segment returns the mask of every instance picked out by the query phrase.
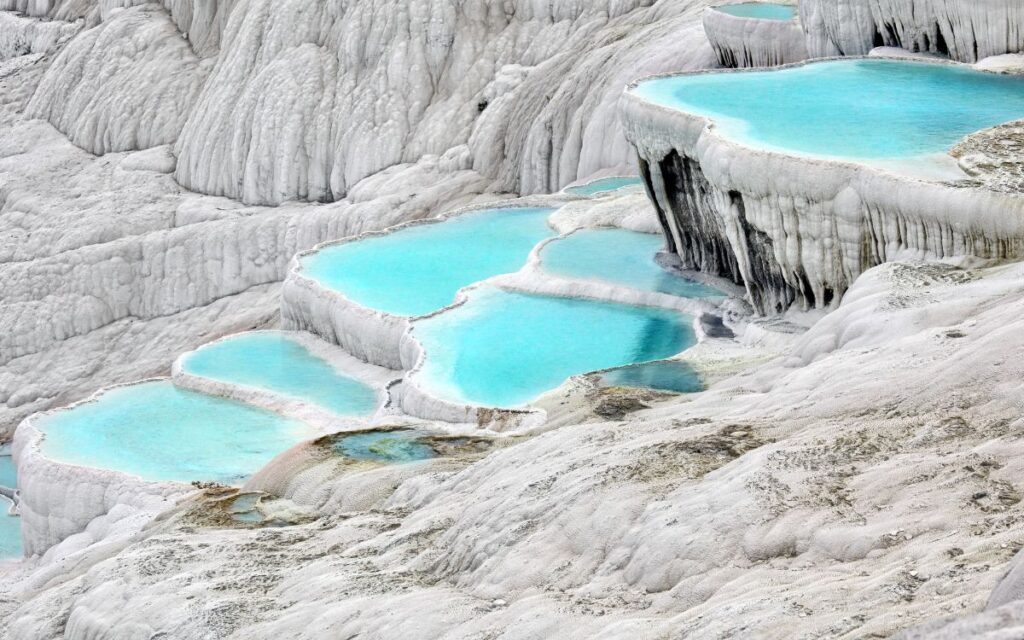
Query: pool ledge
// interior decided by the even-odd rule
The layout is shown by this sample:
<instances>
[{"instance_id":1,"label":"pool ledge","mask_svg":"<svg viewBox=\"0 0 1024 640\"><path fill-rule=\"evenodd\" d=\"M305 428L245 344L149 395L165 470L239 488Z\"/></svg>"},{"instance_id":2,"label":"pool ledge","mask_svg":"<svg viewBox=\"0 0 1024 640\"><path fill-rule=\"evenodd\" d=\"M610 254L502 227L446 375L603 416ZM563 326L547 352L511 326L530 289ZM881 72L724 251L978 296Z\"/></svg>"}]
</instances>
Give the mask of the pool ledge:
<instances>
[{"instance_id":1,"label":"pool ledge","mask_svg":"<svg viewBox=\"0 0 1024 640\"><path fill-rule=\"evenodd\" d=\"M805 33L798 18L787 20L756 18L736 16L722 11L717 7L708 7L703 14L703 25L705 32L722 66L732 68L772 67L800 62L808 58Z\"/></svg>"},{"instance_id":2,"label":"pool ledge","mask_svg":"<svg viewBox=\"0 0 1024 640\"><path fill-rule=\"evenodd\" d=\"M121 471L84 466L55 460L43 453L42 446L46 436L36 424L39 419L96 401L100 396L112 390L167 379L159 378L105 388L86 399L71 405L29 416L20 423L15 433L12 451L18 474L20 513L25 554L29 557L40 554L71 536L83 532L90 523L97 518L116 511L121 518L144 514L152 517L172 506L178 500L197 489L185 483L164 481L150 481Z\"/></svg>"},{"instance_id":3,"label":"pool ledge","mask_svg":"<svg viewBox=\"0 0 1024 640\"><path fill-rule=\"evenodd\" d=\"M982 188L924 180L850 160L805 156L743 145L723 136L710 118L650 102L631 91L641 83L655 78L695 74L665 74L634 81L620 99L619 113L627 137L637 150L643 174L674 253L678 255L684 268L728 278L746 287L750 301L761 314L776 314L795 304L805 309L835 307L850 284L864 270L894 259L947 259L968 258L995 261L1024 256L1024 197L990 191ZM721 70L694 73L745 73L749 70ZM920 61L915 64L958 64ZM813 63L797 63L780 69Z\"/></svg>"},{"instance_id":4,"label":"pool ledge","mask_svg":"<svg viewBox=\"0 0 1024 640\"><path fill-rule=\"evenodd\" d=\"M329 342L340 346L361 360L387 369L402 370L410 368L403 363L400 346L403 336L417 316L401 316L370 308L351 300L341 292L327 287L304 273L302 263L303 259L327 248L360 241L368 238L388 235L406 228L439 223L471 212L502 208L514 209L519 208L554 207L573 198L553 199L550 195L538 198L525 198L506 203L487 203L458 209L438 217L412 221L379 231L368 232L344 239L322 243L293 257L282 290L281 314L283 329L309 332Z\"/></svg>"},{"instance_id":5,"label":"pool ledge","mask_svg":"<svg viewBox=\"0 0 1024 640\"><path fill-rule=\"evenodd\" d=\"M231 399L273 412L284 417L302 421L326 433L365 428L386 403L388 398L387 387L402 376L402 372L381 367L367 363L321 341L309 334L271 330L229 335L178 357L173 364L171 378L175 386L209 395ZM306 348L311 354L323 360L339 373L370 386L375 392L377 403L373 413L365 416L339 415L310 401L262 388L214 379L185 371L185 361L192 354L238 336L254 333L282 335Z\"/></svg>"}]
</instances>

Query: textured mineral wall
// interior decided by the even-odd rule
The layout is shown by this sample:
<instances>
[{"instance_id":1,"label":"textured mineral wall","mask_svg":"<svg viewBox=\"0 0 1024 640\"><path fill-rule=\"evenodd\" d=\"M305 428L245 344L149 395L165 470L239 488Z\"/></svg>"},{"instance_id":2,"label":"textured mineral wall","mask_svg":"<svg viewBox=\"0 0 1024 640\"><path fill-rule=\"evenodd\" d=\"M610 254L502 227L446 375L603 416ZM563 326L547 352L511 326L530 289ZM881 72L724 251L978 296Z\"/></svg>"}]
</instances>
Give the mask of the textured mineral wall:
<instances>
[{"instance_id":1,"label":"textured mineral wall","mask_svg":"<svg viewBox=\"0 0 1024 640\"><path fill-rule=\"evenodd\" d=\"M723 66L733 68L768 67L799 62L808 58L805 34L798 21L753 19L734 16L721 11L710 9L704 13L703 24L706 34Z\"/></svg>"},{"instance_id":2,"label":"textured mineral wall","mask_svg":"<svg viewBox=\"0 0 1024 640\"><path fill-rule=\"evenodd\" d=\"M636 145L643 173L674 253L690 268L724 276L746 287L751 302L760 313L781 313L795 303L803 309L833 307L861 272L884 262L910 257L951 260L966 258L1007 260L1024 254L1024 198L967 185L959 186L925 181L858 164L794 156L742 146L720 136L708 119L654 105L627 91L620 104L628 138Z\"/></svg>"},{"instance_id":3,"label":"textured mineral wall","mask_svg":"<svg viewBox=\"0 0 1024 640\"><path fill-rule=\"evenodd\" d=\"M873 47L892 46L909 50L942 54L963 62L974 62L990 56L1024 51L1024 5L1016 0L800 0L801 17L807 36L807 46L811 57L866 55Z\"/></svg>"}]
</instances>

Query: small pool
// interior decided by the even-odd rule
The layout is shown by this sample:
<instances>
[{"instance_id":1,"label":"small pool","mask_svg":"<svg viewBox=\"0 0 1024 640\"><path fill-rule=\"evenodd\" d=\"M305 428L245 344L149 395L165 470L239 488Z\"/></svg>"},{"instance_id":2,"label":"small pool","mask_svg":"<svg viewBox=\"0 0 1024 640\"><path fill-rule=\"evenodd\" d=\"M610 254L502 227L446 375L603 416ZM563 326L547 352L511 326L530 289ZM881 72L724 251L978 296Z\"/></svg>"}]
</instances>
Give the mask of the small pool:
<instances>
[{"instance_id":1,"label":"small pool","mask_svg":"<svg viewBox=\"0 0 1024 640\"><path fill-rule=\"evenodd\" d=\"M642 181L637 177L618 176L614 177L602 178L585 184L567 188L566 192L578 195L589 196L612 191L632 186L642 185Z\"/></svg>"},{"instance_id":2,"label":"small pool","mask_svg":"<svg viewBox=\"0 0 1024 640\"><path fill-rule=\"evenodd\" d=\"M421 386L442 398L486 406L513 408L524 405L543 393L558 386L571 376L597 370L669 357L696 343L690 318L674 312L611 303L510 292L491 287L483 287L475 292L467 303L451 311L417 323L413 330L428 354L418 375Z\"/></svg>"},{"instance_id":3,"label":"small pool","mask_svg":"<svg viewBox=\"0 0 1024 640\"><path fill-rule=\"evenodd\" d=\"M703 390L703 386L698 375L691 366L683 362L669 361L659 361L611 370L598 375L598 380L601 385L610 387L619 386L623 387L646 388L677 393L693 393Z\"/></svg>"},{"instance_id":4,"label":"small pool","mask_svg":"<svg viewBox=\"0 0 1024 640\"><path fill-rule=\"evenodd\" d=\"M370 386L338 372L329 363L314 355L303 345L285 334L272 332L254 332L231 337L204 347L185 357L182 362L183 371L194 375L225 382L260 388L315 404L339 415L369 415L376 409L377 396Z\"/></svg>"},{"instance_id":5,"label":"small pool","mask_svg":"<svg viewBox=\"0 0 1024 640\"><path fill-rule=\"evenodd\" d=\"M11 504L6 498L0 496L0 563L21 558L24 554L22 542L20 517L9 515Z\"/></svg>"},{"instance_id":6,"label":"small pool","mask_svg":"<svg viewBox=\"0 0 1024 640\"><path fill-rule=\"evenodd\" d=\"M239 484L279 453L299 442L316 436L317 432L307 424L237 402L180 389L165 381L156 381L110 390L94 401L47 415L38 420L37 425L44 434L43 452L51 458L68 463L117 470L153 481L213 481L225 484Z\"/></svg>"},{"instance_id":7,"label":"small pool","mask_svg":"<svg viewBox=\"0 0 1024 640\"><path fill-rule=\"evenodd\" d=\"M518 271L523 266L535 244L555 234L546 222L553 208L505 208L470 213L435 224L418 225L401 229L393 233L328 247L302 259L304 274L361 305L396 315L417 316L428 314L452 303L459 289L496 275Z\"/></svg>"},{"instance_id":8,"label":"small pool","mask_svg":"<svg viewBox=\"0 0 1024 640\"><path fill-rule=\"evenodd\" d=\"M540 253L542 268L550 274L576 278L595 279L628 286L636 289L690 298L704 298L725 297L724 293L709 286L689 280L670 273L658 265L655 260L656 254L664 248L663 236L620 229L593 229L579 231L548 243Z\"/></svg>"},{"instance_id":9,"label":"small pool","mask_svg":"<svg viewBox=\"0 0 1024 640\"><path fill-rule=\"evenodd\" d=\"M20 517L8 515L12 504L7 498L0 496L0 562L19 558L23 556L22 540L20 526ZM1 447L0 452L0 485L9 488L17 487L15 468L10 453L9 447Z\"/></svg>"},{"instance_id":10,"label":"small pool","mask_svg":"<svg viewBox=\"0 0 1024 640\"><path fill-rule=\"evenodd\" d=\"M0 486L11 488L16 488L16 472L9 446L0 447Z\"/></svg>"},{"instance_id":11,"label":"small pool","mask_svg":"<svg viewBox=\"0 0 1024 640\"><path fill-rule=\"evenodd\" d=\"M335 441L333 448L336 453L357 460L393 463L413 462L434 458L438 455L434 448L420 440L427 434L416 430L392 430L363 432L341 436Z\"/></svg>"},{"instance_id":12,"label":"small pool","mask_svg":"<svg viewBox=\"0 0 1024 640\"><path fill-rule=\"evenodd\" d=\"M811 155L855 159L889 159L945 153L963 137L975 131L1024 117L1024 77L986 73L955 65L893 60L841 60L815 63L773 71L710 73L649 79L631 91L647 101L714 119L724 135L743 144Z\"/></svg>"},{"instance_id":13,"label":"small pool","mask_svg":"<svg viewBox=\"0 0 1024 640\"><path fill-rule=\"evenodd\" d=\"M716 10L736 17L769 20L787 21L794 19L798 14L797 6L760 2L749 2L738 4L722 5L713 8Z\"/></svg>"}]
</instances>

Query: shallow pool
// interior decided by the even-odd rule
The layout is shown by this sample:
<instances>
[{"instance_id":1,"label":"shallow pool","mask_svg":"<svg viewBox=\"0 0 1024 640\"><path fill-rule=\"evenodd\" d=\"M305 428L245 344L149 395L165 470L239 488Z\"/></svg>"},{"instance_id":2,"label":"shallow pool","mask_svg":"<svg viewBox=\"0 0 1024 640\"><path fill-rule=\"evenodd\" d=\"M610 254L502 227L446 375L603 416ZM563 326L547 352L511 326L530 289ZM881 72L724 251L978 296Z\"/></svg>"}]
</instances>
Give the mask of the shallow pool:
<instances>
[{"instance_id":1,"label":"shallow pool","mask_svg":"<svg viewBox=\"0 0 1024 640\"><path fill-rule=\"evenodd\" d=\"M23 549L20 525L21 521L20 517L8 515L11 504L6 498L0 496L0 562L17 559L23 556Z\"/></svg>"},{"instance_id":2,"label":"shallow pool","mask_svg":"<svg viewBox=\"0 0 1024 640\"><path fill-rule=\"evenodd\" d=\"M420 440L427 434L421 431L411 430L394 430L362 432L341 436L335 441L333 448L336 453L353 459L392 463L399 463L425 460L437 457L437 452L429 445Z\"/></svg>"},{"instance_id":3,"label":"shallow pool","mask_svg":"<svg viewBox=\"0 0 1024 640\"><path fill-rule=\"evenodd\" d=\"M304 274L364 306L397 315L416 316L428 314L452 303L458 289L499 274L519 271L536 243L555 234L546 222L553 208L513 208L488 210L466 214L438 223L408 227L389 234L329 247L302 259Z\"/></svg>"},{"instance_id":4,"label":"shallow pool","mask_svg":"<svg viewBox=\"0 0 1024 640\"><path fill-rule=\"evenodd\" d=\"M578 195L590 196L642 184L642 182L639 177L617 176L598 179L585 184L567 188L566 192Z\"/></svg>"},{"instance_id":5,"label":"shallow pool","mask_svg":"<svg viewBox=\"0 0 1024 640\"><path fill-rule=\"evenodd\" d=\"M4 486L10 488L16 488L16 472L11 453L9 448L0 448L0 486Z\"/></svg>"},{"instance_id":6,"label":"shallow pool","mask_svg":"<svg viewBox=\"0 0 1024 640\"><path fill-rule=\"evenodd\" d=\"M239 335L208 345L185 357L182 362L183 369L188 373L225 382L260 388L315 404L340 415L367 415L373 412L377 404L376 394L370 386L338 372L327 362L311 353L300 343L284 334L268 332L256 332Z\"/></svg>"},{"instance_id":7,"label":"shallow pool","mask_svg":"<svg viewBox=\"0 0 1024 640\"><path fill-rule=\"evenodd\" d=\"M774 71L728 72L658 78L642 82L633 90L636 95L655 103L714 118L724 135L744 144L813 155L855 159L888 159L946 152L968 133L1024 117L1024 77L985 73L954 65L888 60L845 60L816 63Z\"/></svg>"},{"instance_id":8,"label":"shallow pool","mask_svg":"<svg viewBox=\"0 0 1024 640\"><path fill-rule=\"evenodd\" d=\"M743 18L748 18L785 21L794 19L797 15L797 6L759 2L745 3L716 6L714 9L726 14Z\"/></svg>"},{"instance_id":9,"label":"shallow pool","mask_svg":"<svg viewBox=\"0 0 1024 640\"><path fill-rule=\"evenodd\" d=\"M599 374L598 381L604 386L615 386L645 388L678 393L694 393L703 389L699 376L690 365L682 362L670 361L659 361L621 368Z\"/></svg>"},{"instance_id":10,"label":"shallow pool","mask_svg":"<svg viewBox=\"0 0 1024 640\"><path fill-rule=\"evenodd\" d=\"M44 416L36 423L45 435L43 450L51 458L69 463L117 470L154 481L212 481L237 485L288 447L318 434L307 424L237 402L180 389L163 380L110 390L94 401Z\"/></svg>"},{"instance_id":11,"label":"shallow pool","mask_svg":"<svg viewBox=\"0 0 1024 640\"><path fill-rule=\"evenodd\" d=\"M558 386L571 376L592 371L671 356L696 343L690 318L674 312L587 300L541 296L485 287L475 292L466 304L449 312L417 323L413 331L428 352L418 379L425 388L445 399L497 407L517 407Z\"/></svg>"},{"instance_id":12,"label":"shallow pool","mask_svg":"<svg viewBox=\"0 0 1024 640\"><path fill-rule=\"evenodd\" d=\"M23 551L19 517L9 515L9 511L12 505L10 501L4 497L0 497L0 562L22 557ZM9 488L13 488L17 486L15 470L9 447L0 447L0 485Z\"/></svg>"},{"instance_id":13,"label":"shallow pool","mask_svg":"<svg viewBox=\"0 0 1024 640\"><path fill-rule=\"evenodd\" d=\"M674 275L661 268L655 261L655 255L665 247L662 235L648 234L620 229L592 229L579 231L548 243L540 253L542 268L551 274L586 279L595 279L628 286L639 290L669 294L682 297L695 298L725 297L724 293L709 286Z\"/></svg>"}]
</instances>

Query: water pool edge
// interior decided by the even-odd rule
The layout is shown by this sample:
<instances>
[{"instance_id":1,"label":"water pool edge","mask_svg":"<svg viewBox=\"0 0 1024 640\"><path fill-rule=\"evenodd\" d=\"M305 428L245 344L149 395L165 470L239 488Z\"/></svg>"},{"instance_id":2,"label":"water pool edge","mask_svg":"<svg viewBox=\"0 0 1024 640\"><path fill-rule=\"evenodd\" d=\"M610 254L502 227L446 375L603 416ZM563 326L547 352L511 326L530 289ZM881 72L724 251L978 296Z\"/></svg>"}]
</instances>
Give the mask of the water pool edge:
<instances>
[{"instance_id":1,"label":"water pool edge","mask_svg":"<svg viewBox=\"0 0 1024 640\"><path fill-rule=\"evenodd\" d=\"M392 234L398 231L419 226L438 224L463 215L494 209L558 208L558 201L550 195L519 199L508 203L495 202L470 206L450 211L436 217L413 220L381 230L366 232L354 236L323 242L292 257L281 293L281 307L282 329L308 332L342 348L358 358L375 365L394 370L408 370L402 358L401 341L411 322L425 316L402 316L370 308L351 299L341 292L326 286L304 273L303 260L325 249ZM454 301L447 306L432 313L456 306Z\"/></svg>"},{"instance_id":2,"label":"water pool edge","mask_svg":"<svg viewBox=\"0 0 1024 640\"><path fill-rule=\"evenodd\" d=\"M735 141L718 131L714 119L647 100L631 90L641 83L656 78L713 73L773 72L736 69L655 75L632 82L619 101L619 114L627 139L632 143L655 186L655 206L667 214L662 227L684 264L699 263L707 241L719 241L737 256L744 256L738 274L751 291L751 303L760 314L773 314L794 304L806 309L833 309L853 280L865 269L889 261L885 246L898 240L887 236L886 227L896 224L888 217L897 216L911 227L900 239L903 248L938 257L968 255L992 260L985 247L1005 242L1024 254L1024 198L998 193L976 186L952 186L849 160L806 156L754 147ZM750 255L748 245L726 237L694 240L697 244L693 254L687 244L687 221L675 219L673 198L684 196L663 186L671 183L678 168L659 164L670 158L695 163L695 180L708 184L714 195L703 214L725 219L733 215L723 209L732 201L748 208L797 198L824 209L821 215L847 220L854 217L867 222L821 231L791 229L789 233L818 233L830 253L843 246L860 246L862 225L878 226L879 241L866 247L864 257L825 254L819 261L807 262L797 252L786 256L790 267L804 269L813 290L783 273L780 281L754 273L746 263L762 257L773 268L781 268L773 255ZM778 246L786 247L782 231L767 218L755 219L753 228ZM936 226L953 238L949 246L941 245L935 233L915 235L926 225ZM779 215L791 217L802 226L802 214L791 202ZM939 64L963 68L967 65L943 61L913 61L917 64ZM774 70L815 64L824 60L792 64ZM695 184L685 183L683 189L695 188ZM975 212L967 219L963 212Z\"/></svg>"},{"instance_id":3,"label":"water pool edge","mask_svg":"<svg viewBox=\"0 0 1024 640\"><path fill-rule=\"evenodd\" d=\"M402 372L359 361L353 356L346 358L310 334L298 331L258 330L228 335L203 345L195 350L181 354L174 360L170 379L175 386L207 395L229 399L266 410L282 416L304 422L324 432L344 431L362 428L372 420L388 402L387 386L402 376ZM190 355L237 337L252 334L267 334L282 335L304 347L312 355L323 360L337 372L369 386L375 393L376 406L370 414L363 416L338 414L309 400L250 385L217 379L186 371L186 360Z\"/></svg>"},{"instance_id":4,"label":"water pool edge","mask_svg":"<svg viewBox=\"0 0 1024 640\"><path fill-rule=\"evenodd\" d=\"M106 392L164 380L168 378L150 378L144 380L107 387L76 403L30 415L19 424L14 435L12 451L19 478L19 505L25 556L30 557L43 552L67 538L84 530L89 523L120 505L156 513L171 507L176 501L198 490L187 483L172 481L151 481L126 472L51 459L42 449L47 434L35 421L97 401ZM69 494L80 498L73 501L65 499Z\"/></svg>"}]
</instances>

